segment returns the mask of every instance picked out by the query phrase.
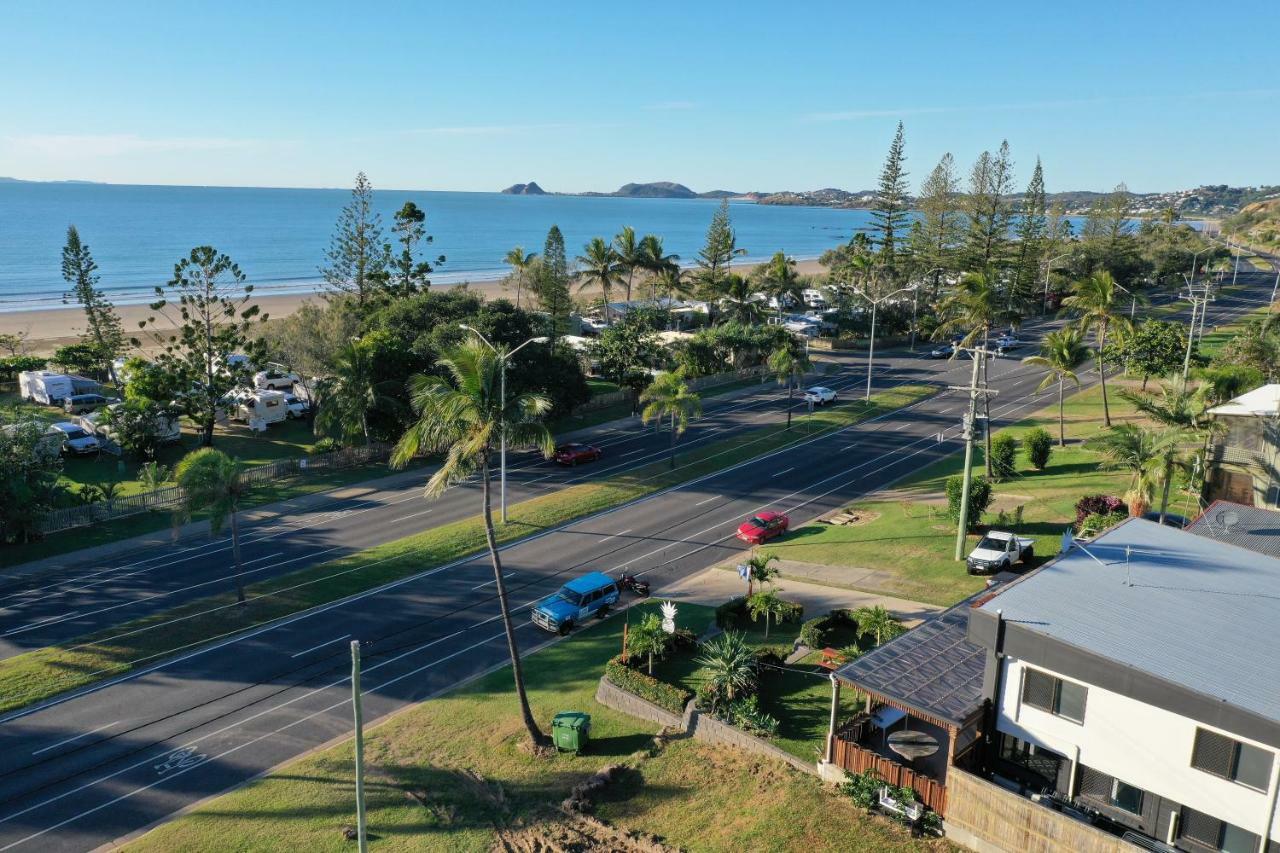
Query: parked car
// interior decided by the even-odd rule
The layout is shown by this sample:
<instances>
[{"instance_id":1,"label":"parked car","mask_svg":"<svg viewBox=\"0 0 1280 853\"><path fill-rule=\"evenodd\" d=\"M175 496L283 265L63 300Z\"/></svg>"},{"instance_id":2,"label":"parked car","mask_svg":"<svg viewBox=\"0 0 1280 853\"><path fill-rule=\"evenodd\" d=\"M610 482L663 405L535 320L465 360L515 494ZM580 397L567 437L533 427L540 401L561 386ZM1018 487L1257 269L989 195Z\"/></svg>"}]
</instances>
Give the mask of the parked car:
<instances>
[{"instance_id":1,"label":"parked car","mask_svg":"<svg viewBox=\"0 0 1280 853\"><path fill-rule=\"evenodd\" d=\"M292 390L294 384L301 380L295 373L271 369L256 372L254 376L254 386L259 389L288 391Z\"/></svg>"},{"instance_id":2,"label":"parked car","mask_svg":"<svg viewBox=\"0 0 1280 853\"><path fill-rule=\"evenodd\" d=\"M753 545L760 545L785 533L789 527L789 518L784 514L772 511L762 511L740 525L737 530L736 536L743 541Z\"/></svg>"},{"instance_id":3,"label":"parked car","mask_svg":"<svg viewBox=\"0 0 1280 853\"><path fill-rule=\"evenodd\" d=\"M568 582L557 592L539 601L532 610L531 618L534 624L546 630L564 635L570 632L576 623L584 621L592 616L603 616L609 607L617 602L621 594L615 580L600 572L591 572Z\"/></svg>"},{"instance_id":4,"label":"parked car","mask_svg":"<svg viewBox=\"0 0 1280 853\"><path fill-rule=\"evenodd\" d=\"M47 434L57 436L61 443L61 450L68 455L90 455L99 452L101 445L98 438L77 424L69 422L57 422L48 427Z\"/></svg>"},{"instance_id":5,"label":"parked car","mask_svg":"<svg viewBox=\"0 0 1280 853\"><path fill-rule=\"evenodd\" d=\"M287 394L285 398L285 404L287 411L287 418L294 419L306 417L311 412L311 405L309 400L298 396L294 394Z\"/></svg>"},{"instance_id":6,"label":"parked car","mask_svg":"<svg viewBox=\"0 0 1280 853\"><path fill-rule=\"evenodd\" d=\"M1024 345L1023 341L1010 334L1005 334L996 339L995 343L998 354L1003 354L1007 351L1019 348Z\"/></svg>"},{"instance_id":7,"label":"parked car","mask_svg":"<svg viewBox=\"0 0 1280 853\"><path fill-rule=\"evenodd\" d=\"M596 446L582 443L567 443L556 447L553 456L555 462L565 465L576 465L582 462L598 461L603 455L602 449Z\"/></svg>"},{"instance_id":8,"label":"parked car","mask_svg":"<svg viewBox=\"0 0 1280 853\"><path fill-rule=\"evenodd\" d=\"M837 401L837 392L830 388L822 386L814 386L805 391L803 397L806 403L810 403L821 406L829 403L833 403Z\"/></svg>"},{"instance_id":9,"label":"parked car","mask_svg":"<svg viewBox=\"0 0 1280 853\"><path fill-rule=\"evenodd\" d=\"M587 336L597 336L610 326L610 324L601 319L589 317L583 317L581 320L582 333Z\"/></svg>"},{"instance_id":10,"label":"parked car","mask_svg":"<svg viewBox=\"0 0 1280 853\"><path fill-rule=\"evenodd\" d=\"M827 300L820 290L811 288L803 290L803 298L806 305L813 308L825 308L827 305Z\"/></svg>"},{"instance_id":11,"label":"parked car","mask_svg":"<svg viewBox=\"0 0 1280 853\"><path fill-rule=\"evenodd\" d=\"M113 403L119 403L119 399L106 397L97 393L93 394L78 394L65 398L63 407L68 414L76 415L89 413Z\"/></svg>"},{"instance_id":12,"label":"parked car","mask_svg":"<svg viewBox=\"0 0 1280 853\"><path fill-rule=\"evenodd\" d=\"M952 357L956 350L955 345L951 343L946 343L938 346L929 351L928 356L932 359L943 359Z\"/></svg>"},{"instance_id":13,"label":"parked car","mask_svg":"<svg viewBox=\"0 0 1280 853\"><path fill-rule=\"evenodd\" d=\"M968 574L993 574L1010 569L1017 562L1029 563L1034 555L1033 545L1035 540L1019 537L1009 532L992 530L987 532L968 556L966 562Z\"/></svg>"}]
</instances>

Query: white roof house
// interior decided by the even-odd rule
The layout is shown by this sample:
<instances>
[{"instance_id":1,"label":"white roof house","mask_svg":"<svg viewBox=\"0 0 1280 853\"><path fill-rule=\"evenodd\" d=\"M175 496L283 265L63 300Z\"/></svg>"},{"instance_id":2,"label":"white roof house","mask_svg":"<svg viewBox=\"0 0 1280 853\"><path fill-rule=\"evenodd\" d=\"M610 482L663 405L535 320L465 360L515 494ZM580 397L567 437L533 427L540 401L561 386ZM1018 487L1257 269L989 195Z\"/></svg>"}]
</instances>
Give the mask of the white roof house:
<instances>
[{"instance_id":1,"label":"white roof house","mask_svg":"<svg viewBox=\"0 0 1280 853\"><path fill-rule=\"evenodd\" d=\"M1267 384L1237 397L1226 403L1210 409L1210 413L1217 415L1266 417L1280 415L1280 384Z\"/></svg>"}]
</instances>

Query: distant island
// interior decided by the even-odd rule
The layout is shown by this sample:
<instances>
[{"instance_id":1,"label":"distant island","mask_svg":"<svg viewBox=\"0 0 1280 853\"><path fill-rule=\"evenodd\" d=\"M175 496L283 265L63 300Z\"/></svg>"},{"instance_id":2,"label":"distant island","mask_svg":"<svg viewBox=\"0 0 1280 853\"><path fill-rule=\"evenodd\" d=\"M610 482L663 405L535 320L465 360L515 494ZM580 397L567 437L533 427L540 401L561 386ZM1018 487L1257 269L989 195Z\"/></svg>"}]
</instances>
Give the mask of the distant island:
<instances>
[{"instance_id":1,"label":"distant island","mask_svg":"<svg viewBox=\"0 0 1280 853\"><path fill-rule=\"evenodd\" d=\"M502 194L523 195L548 195L536 182L532 182L526 183L518 183L501 190Z\"/></svg>"}]
</instances>

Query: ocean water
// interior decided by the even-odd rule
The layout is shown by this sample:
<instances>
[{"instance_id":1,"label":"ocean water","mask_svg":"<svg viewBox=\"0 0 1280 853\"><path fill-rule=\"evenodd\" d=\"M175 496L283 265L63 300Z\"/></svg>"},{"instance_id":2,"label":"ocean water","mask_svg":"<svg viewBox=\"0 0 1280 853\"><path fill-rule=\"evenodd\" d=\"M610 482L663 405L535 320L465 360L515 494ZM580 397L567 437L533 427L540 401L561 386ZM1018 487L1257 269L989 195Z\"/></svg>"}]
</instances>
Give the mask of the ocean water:
<instances>
[{"instance_id":1,"label":"ocean water","mask_svg":"<svg viewBox=\"0 0 1280 853\"><path fill-rule=\"evenodd\" d=\"M306 292L319 288L319 271L338 212L349 198L349 190L185 187L0 182L0 312L59 306L65 287L59 269L66 227L74 223L99 264L102 288L119 304L148 302L155 286L168 280L177 261L196 245L210 244L234 258L259 294ZM411 199L427 212L427 230L435 239L423 254L447 256L431 280L438 284L496 279L506 274L502 259L513 245L540 252L550 225L560 225L571 258L592 236L612 237L625 225L664 237L665 250L692 264L718 201L705 200L641 199L558 196L513 196L491 193L375 190L375 198L388 238L394 211ZM799 259L814 258L870 224L869 211L730 203L739 246L747 250L746 260L762 260L779 250Z\"/></svg>"}]
</instances>

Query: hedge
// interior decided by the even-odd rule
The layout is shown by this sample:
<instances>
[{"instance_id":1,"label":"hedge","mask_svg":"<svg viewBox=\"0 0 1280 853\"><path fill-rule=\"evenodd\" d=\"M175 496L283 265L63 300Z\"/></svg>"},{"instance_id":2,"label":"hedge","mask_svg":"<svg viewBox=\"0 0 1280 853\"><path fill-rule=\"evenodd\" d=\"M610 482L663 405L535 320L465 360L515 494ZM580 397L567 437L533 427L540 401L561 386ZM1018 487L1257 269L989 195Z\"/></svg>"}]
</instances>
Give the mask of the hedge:
<instances>
[{"instance_id":1,"label":"hedge","mask_svg":"<svg viewBox=\"0 0 1280 853\"><path fill-rule=\"evenodd\" d=\"M0 379L12 380L16 378L18 373L26 371L42 370L47 366L47 361L44 357L28 356L12 356L10 357L0 357Z\"/></svg>"},{"instance_id":2,"label":"hedge","mask_svg":"<svg viewBox=\"0 0 1280 853\"><path fill-rule=\"evenodd\" d=\"M856 630L858 622L853 618L852 611L845 609L836 609L823 616L813 618L803 623L799 635L799 642L811 650L824 648L827 644L826 639L829 630L838 625L845 624Z\"/></svg>"},{"instance_id":3,"label":"hedge","mask_svg":"<svg viewBox=\"0 0 1280 853\"><path fill-rule=\"evenodd\" d=\"M649 701L658 706L675 714L682 714L687 703L693 696L692 692L661 681L622 662L620 656L616 656L607 662L605 669L606 678L616 686Z\"/></svg>"},{"instance_id":4,"label":"hedge","mask_svg":"<svg viewBox=\"0 0 1280 853\"><path fill-rule=\"evenodd\" d=\"M737 629L744 628L752 621L746 605L746 596L739 596L728 601L717 607L715 613L715 621L717 626L723 629ZM781 623L791 623L800 622L803 617L803 605L794 602L784 601L786 608L779 616L777 621Z\"/></svg>"}]
</instances>

